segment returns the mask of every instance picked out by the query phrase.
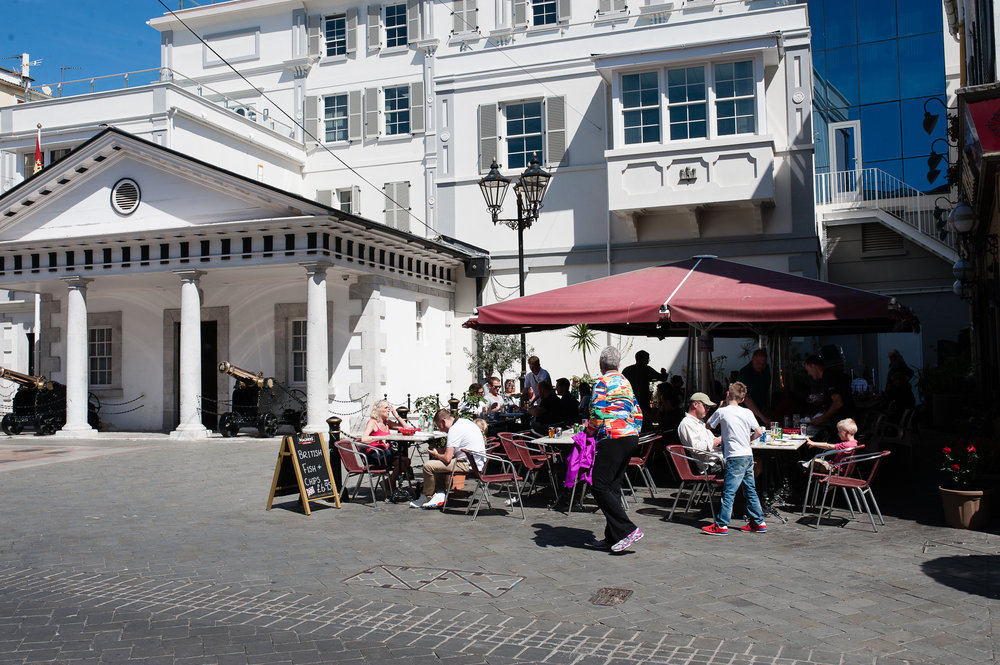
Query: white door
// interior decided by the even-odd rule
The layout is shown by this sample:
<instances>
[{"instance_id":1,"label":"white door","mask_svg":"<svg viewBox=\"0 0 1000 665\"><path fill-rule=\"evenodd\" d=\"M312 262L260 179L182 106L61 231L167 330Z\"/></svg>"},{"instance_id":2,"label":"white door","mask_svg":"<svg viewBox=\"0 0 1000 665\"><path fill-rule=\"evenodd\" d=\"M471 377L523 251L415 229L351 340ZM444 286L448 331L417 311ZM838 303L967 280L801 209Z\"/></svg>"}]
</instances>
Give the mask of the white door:
<instances>
[{"instance_id":1,"label":"white door","mask_svg":"<svg viewBox=\"0 0 1000 665\"><path fill-rule=\"evenodd\" d=\"M856 200L860 186L862 163L860 120L855 120L830 123L828 127L829 131L828 143L830 150L830 169L833 180L833 196L834 202Z\"/></svg>"}]
</instances>

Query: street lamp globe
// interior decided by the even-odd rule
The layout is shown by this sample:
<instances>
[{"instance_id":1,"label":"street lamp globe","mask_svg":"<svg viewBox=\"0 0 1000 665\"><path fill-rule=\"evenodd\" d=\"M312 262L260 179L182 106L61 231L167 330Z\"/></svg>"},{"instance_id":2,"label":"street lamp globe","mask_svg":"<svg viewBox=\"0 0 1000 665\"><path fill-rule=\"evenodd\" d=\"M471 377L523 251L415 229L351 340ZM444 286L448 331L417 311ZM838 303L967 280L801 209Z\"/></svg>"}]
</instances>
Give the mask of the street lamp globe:
<instances>
[{"instance_id":1,"label":"street lamp globe","mask_svg":"<svg viewBox=\"0 0 1000 665\"><path fill-rule=\"evenodd\" d=\"M949 216L949 223L956 232L962 234L971 232L975 228L976 219L975 214L971 207L962 199L952 210Z\"/></svg>"},{"instance_id":2,"label":"street lamp globe","mask_svg":"<svg viewBox=\"0 0 1000 665\"><path fill-rule=\"evenodd\" d=\"M537 211L541 206L542 201L547 189L551 175L540 168L536 154L533 153L532 158L529 165L521 175L520 179L520 183L530 210L537 214Z\"/></svg>"},{"instance_id":3,"label":"street lamp globe","mask_svg":"<svg viewBox=\"0 0 1000 665\"><path fill-rule=\"evenodd\" d=\"M502 206L504 198L511 181L499 172L499 166L494 158L489 173L478 182L487 205L494 217L496 217Z\"/></svg>"},{"instance_id":4,"label":"street lamp globe","mask_svg":"<svg viewBox=\"0 0 1000 665\"><path fill-rule=\"evenodd\" d=\"M972 281L974 277L974 268L970 261L964 258L960 258L953 266L953 274L955 278L964 284Z\"/></svg>"}]
</instances>

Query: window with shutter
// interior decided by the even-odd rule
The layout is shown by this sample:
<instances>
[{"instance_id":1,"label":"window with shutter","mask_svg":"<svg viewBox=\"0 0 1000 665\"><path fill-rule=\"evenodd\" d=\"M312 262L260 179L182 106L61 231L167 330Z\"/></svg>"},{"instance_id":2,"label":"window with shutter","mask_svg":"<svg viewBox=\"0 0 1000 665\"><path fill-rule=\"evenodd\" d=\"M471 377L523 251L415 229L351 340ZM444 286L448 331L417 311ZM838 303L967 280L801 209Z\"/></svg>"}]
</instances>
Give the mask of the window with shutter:
<instances>
[{"instance_id":1,"label":"window with shutter","mask_svg":"<svg viewBox=\"0 0 1000 665\"><path fill-rule=\"evenodd\" d=\"M406 134L410 133L410 99L409 86L394 86L384 88L385 122L385 135L390 136Z\"/></svg>"},{"instance_id":2,"label":"window with shutter","mask_svg":"<svg viewBox=\"0 0 1000 665\"><path fill-rule=\"evenodd\" d=\"M424 132L425 128L424 86L422 81L410 84L410 133Z\"/></svg>"},{"instance_id":3,"label":"window with shutter","mask_svg":"<svg viewBox=\"0 0 1000 665\"><path fill-rule=\"evenodd\" d=\"M540 26L554 24L559 20L559 0L531 0L532 18L532 26Z\"/></svg>"},{"instance_id":4,"label":"window with shutter","mask_svg":"<svg viewBox=\"0 0 1000 665\"><path fill-rule=\"evenodd\" d=\"M515 27L526 27L528 24L528 0L513 0L513 18Z\"/></svg>"},{"instance_id":5,"label":"window with shutter","mask_svg":"<svg viewBox=\"0 0 1000 665\"><path fill-rule=\"evenodd\" d=\"M480 105L478 110L479 122L479 171L485 173L490 170L491 163L498 158L499 137L497 129L498 125L497 121L498 111L496 104Z\"/></svg>"},{"instance_id":6,"label":"window with shutter","mask_svg":"<svg viewBox=\"0 0 1000 665\"><path fill-rule=\"evenodd\" d=\"M407 26L407 39L408 43L413 43L417 41L421 38L420 4L419 0L407 0L406 6Z\"/></svg>"},{"instance_id":7,"label":"window with shutter","mask_svg":"<svg viewBox=\"0 0 1000 665\"><path fill-rule=\"evenodd\" d=\"M307 19L307 51L309 56L320 56L321 52L323 17L320 15L310 15Z\"/></svg>"},{"instance_id":8,"label":"window with shutter","mask_svg":"<svg viewBox=\"0 0 1000 665\"><path fill-rule=\"evenodd\" d=\"M348 94L338 94L324 97L324 142L348 141Z\"/></svg>"},{"instance_id":9,"label":"window with shutter","mask_svg":"<svg viewBox=\"0 0 1000 665\"><path fill-rule=\"evenodd\" d=\"M369 50L377 50L381 48L382 16L382 9L381 5L374 4L367 7L367 37Z\"/></svg>"},{"instance_id":10,"label":"window with shutter","mask_svg":"<svg viewBox=\"0 0 1000 665\"><path fill-rule=\"evenodd\" d=\"M362 136L362 114L361 91L356 90L348 93L348 141L354 141L361 140Z\"/></svg>"},{"instance_id":11,"label":"window with shutter","mask_svg":"<svg viewBox=\"0 0 1000 665\"><path fill-rule=\"evenodd\" d=\"M504 106L505 123L506 167L512 169L523 169L530 163L532 156L537 156L540 163L545 163L546 157L543 150L542 113L542 101L508 104Z\"/></svg>"},{"instance_id":12,"label":"window with shutter","mask_svg":"<svg viewBox=\"0 0 1000 665\"><path fill-rule=\"evenodd\" d=\"M556 165L564 163L566 156L566 116L565 111L566 101L564 96L546 98L545 103L546 119L544 141L545 146L544 155L547 164Z\"/></svg>"},{"instance_id":13,"label":"window with shutter","mask_svg":"<svg viewBox=\"0 0 1000 665\"><path fill-rule=\"evenodd\" d=\"M386 48L390 48L406 46L408 42L407 33L407 3L394 4L386 5L384 19Z\"/></svg>"},{"instance_id":14,"label":"window with shutter","mask_svg":"<svg viewBox=\"0 0 1000 665\"><path fill-rule=\"evenodd\" d=\"M303 142L314 141L320 141L323 134L319 122L319 97L310 95L305 98L304 121L305 134L303 137Z\"/></svg>"},{"instance_id":15,"label":"window with shutter","mask_svg":"<svg viewBox=\"0 0 1000 665\"><path fill-rule=\"evenodd\" d=\"M356 53L357 49L357 37L358 15L356 8L349 8L346 14L346 49L348 53Z\"/></svg>"},{"instance_id":16,"label":"window with shutter","mask_svg":"<svg viewBox=\"0 0 1000 665\"><path fill-rule=\"evenodd\" d=\"M557 0L557 20L562 23L565 23L569 21L571 16L571 0Z\"/></svg>"},{"instance_id":17,"label":"window with shutter","mask_svg":"<svg viewBox=\"0 0 1000 665\"><path fill-rule=\"evenodd\" d=\"M329 56L344 55L348 52L347 47L347 17L346 13L328 15L324 21L324 42L325 46L324 55Z\"/></svg>"},{"instance_id":18,"label":"window with shutter","mask_svg":"<svg viewBox=\"0 0 1000 665\"><path fill-rule=\"evenodd\" d=\"M410 184L407 180L403 182L389 182L385 184L384 189L386 195L385 208L385 221L388 226L404 231L409 231L409 196Z\"/></svg>"},{"instance_id":19,"label":"window with shutter","mask_svg":"<svg viewBox=\"0 0 1000 665\"><path fill-rule=\"evenodd\" d=\"M474 32L478 30L477 19L477 4L476 0L455 0L453 3L453 33L459 34L462 33Z\"/></svg>"}]
</instances>

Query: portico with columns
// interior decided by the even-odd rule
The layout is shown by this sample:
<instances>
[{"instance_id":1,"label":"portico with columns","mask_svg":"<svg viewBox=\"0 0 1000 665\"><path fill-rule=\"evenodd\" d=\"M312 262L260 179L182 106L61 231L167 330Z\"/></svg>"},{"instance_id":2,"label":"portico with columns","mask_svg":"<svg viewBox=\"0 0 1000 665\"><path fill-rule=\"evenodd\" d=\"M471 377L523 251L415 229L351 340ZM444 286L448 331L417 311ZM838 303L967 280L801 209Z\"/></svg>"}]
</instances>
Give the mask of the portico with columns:
<instances>
[{"instance_id":1,"label":"portico with columns","mask_svg":"<svg viewBox=\"0 0 1000 665\"><path fill-rule=\"evenodd\" d=\"M0 197L0 287L42 294L37 352L39 373L66 385L66 421L58 435L81 438L101 436L88 422L88 399L102 401L101 431L164 431L173 438L198 440L211 436L218 413L227 410L234 380L216 370L222 360L275 379L306 395L305 432L327 431L332 401L356 402L359 411L387 391L399 398L447 390L454 377L465 371L461 348L470 346L461 328L450 326L456 312L472 312L475 294L463 266L470 256L465 248L414 236L235 175L111 128L103 132L59 162ZM125 214L114 205L124 179L134 183L137 205Z\"/></svg>"}]
</instances>

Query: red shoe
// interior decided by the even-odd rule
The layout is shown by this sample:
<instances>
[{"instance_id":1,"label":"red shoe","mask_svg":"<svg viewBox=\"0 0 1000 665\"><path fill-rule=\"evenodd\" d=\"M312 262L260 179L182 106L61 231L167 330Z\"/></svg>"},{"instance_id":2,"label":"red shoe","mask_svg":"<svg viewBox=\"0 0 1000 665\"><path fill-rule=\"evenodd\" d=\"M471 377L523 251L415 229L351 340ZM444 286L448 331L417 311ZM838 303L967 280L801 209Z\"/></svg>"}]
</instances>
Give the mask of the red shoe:
<instances>
[{"instance_id":1,"label":"red shoe","mask_svg":"<svg viewBox=\"0 0 1000 665\"><path fill-rule=\"evenodd\" d=\"M709 535L728 535L728 526L719 526L715 524L710 525L702 528L702 533Z\"/></svg>"},{"instance_id":2,"label":"red shoe","mask_svg":"<svg viewBox=\"0 0 1000 665\"><path fill-rule=\"evenodd\" d=\"M763 521L759 523L755 523L751 521L744 526L740 528L740 531L747 532L755 532L759 533L767 531L767 525Z\"/></svg>"}]
</instances>

